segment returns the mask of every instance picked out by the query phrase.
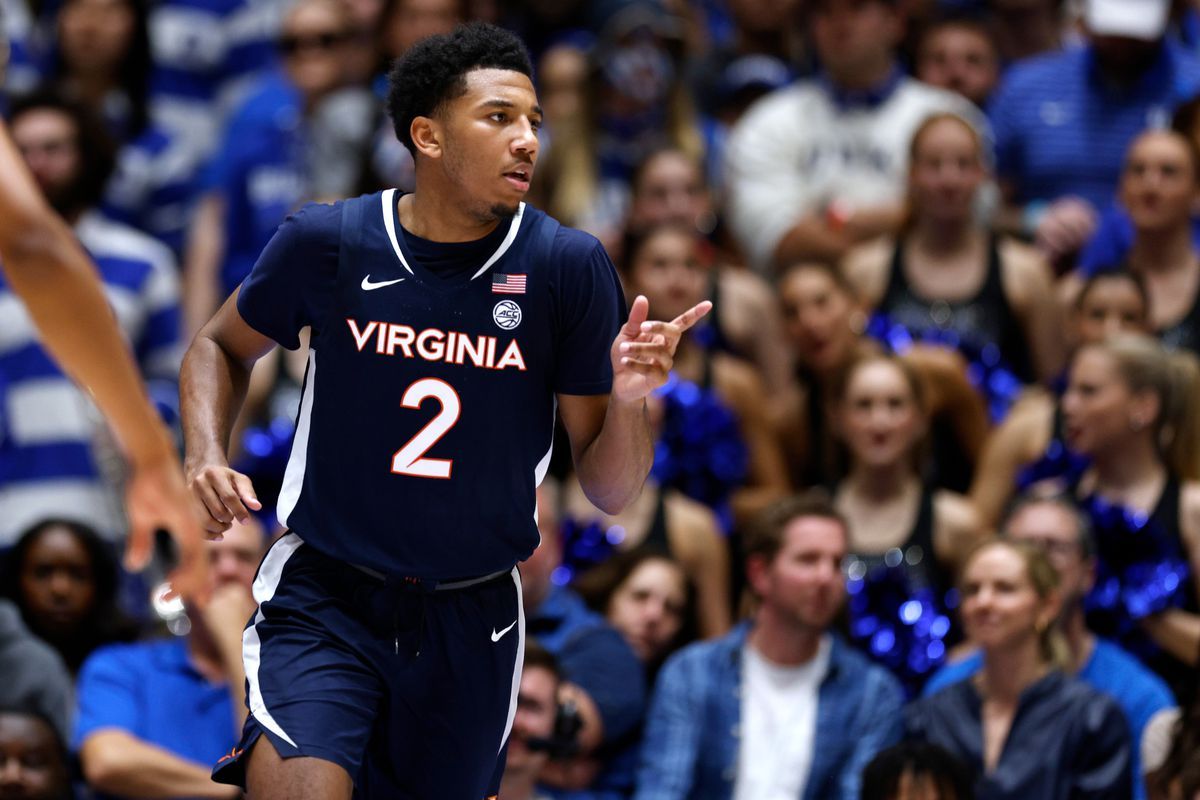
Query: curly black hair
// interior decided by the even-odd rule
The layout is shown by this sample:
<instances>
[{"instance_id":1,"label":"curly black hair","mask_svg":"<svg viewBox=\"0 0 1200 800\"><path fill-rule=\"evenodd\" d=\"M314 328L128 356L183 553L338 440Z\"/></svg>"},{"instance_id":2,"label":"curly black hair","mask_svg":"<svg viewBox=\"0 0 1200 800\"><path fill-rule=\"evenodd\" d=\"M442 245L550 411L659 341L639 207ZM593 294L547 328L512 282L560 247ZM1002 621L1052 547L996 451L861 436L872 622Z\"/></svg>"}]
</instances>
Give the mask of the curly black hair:
<instances>
[{"instance_id":1,"label":"curly black hair","mask_svg":"<svg viewBox=\"0 0 1200 800\"><path fill-rule=\"evenodd\" d=\"M412 120L419 116L433 116L442 105L463 95L467 90L466 73L478 69L497 69L515 71L533 78L533 69L527 49L516 35L500 27L485 23L472 23L458 26L453 32L424 39L395 61L390 71L387 107L397 138L415 157L416 150L410 134Z\"/></svg>"}]
</instances>

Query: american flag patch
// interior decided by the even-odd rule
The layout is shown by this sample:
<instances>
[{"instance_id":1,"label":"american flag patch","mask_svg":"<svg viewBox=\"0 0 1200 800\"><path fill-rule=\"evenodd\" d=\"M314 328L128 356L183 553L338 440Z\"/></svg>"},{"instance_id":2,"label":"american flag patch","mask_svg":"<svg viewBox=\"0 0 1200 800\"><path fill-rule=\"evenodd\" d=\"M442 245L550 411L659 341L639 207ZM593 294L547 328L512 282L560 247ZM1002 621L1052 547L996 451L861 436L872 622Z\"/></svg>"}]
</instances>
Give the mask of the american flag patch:
<instances>
[{"instance_id":1,"label":"american flag patch","mask_svg":"<svg viewBox=\"0 0 1200 800\"><path fill-rule=\"evenodd\" d=\"M492 293L497 294L524 294L526 291L526 280L527 276L524 274L493 274L492 279Z\"/></svg>"}]
</instances>

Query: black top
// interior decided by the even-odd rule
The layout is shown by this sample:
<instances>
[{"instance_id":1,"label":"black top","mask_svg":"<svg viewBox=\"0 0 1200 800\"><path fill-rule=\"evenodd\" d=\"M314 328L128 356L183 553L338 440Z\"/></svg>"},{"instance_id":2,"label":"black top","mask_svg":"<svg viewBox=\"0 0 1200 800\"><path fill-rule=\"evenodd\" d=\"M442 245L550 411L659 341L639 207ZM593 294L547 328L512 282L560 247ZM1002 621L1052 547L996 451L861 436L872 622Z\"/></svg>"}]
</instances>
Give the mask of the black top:
<instances>
[{"instance_id":1,"label":"black top","mask_svg":"<svg viewBox=\"0 0 1200 800\"><path fill-rule=\"evenodd\" d=\"M1174 350L1186 349L1200 354L1200 291L1197 291L1191 307L1185 316L1178 323L1159 329L1157 334L1166 348Z\"/></svg>"},{"instance_id":2,"label":"black top","mask_svg":"<svg viewBox=\"0 0 1200 800\"><path fill-rule=\"evenodd\" d=\"M904 259L904 239L898 241L893 254L888 285L877 309L893 322L902 326L917 338L928 332L951 332L955 334L965 357L971 362L990 345L997 347L1004 361L1018 378L1027 383L1035 381L1029 346L1019 321L1009 305L1002 283L1002 266L997 240L993 237L989 243L987 272L982 286L975 296L965 301L951 302L929 299L918 294L908 281Z\"/></svg>"},{"instance_id":3,"label":"black top","mask_svg":"<svg viewBox=\"0 0 1200 800\"><path fill-rule=\"evenodd\" d=\"M994 771L985 774L983 753L982 700L971 680L961 681L910 705L905 712L907 737L937 744L957 756L975 774L976 800L1128 800L1131 796L1131 736L1126 719L1114 701L1076 680L1055 671L1028 687L1022 694L1003 750Z\"/></svg>"}]
</instances>

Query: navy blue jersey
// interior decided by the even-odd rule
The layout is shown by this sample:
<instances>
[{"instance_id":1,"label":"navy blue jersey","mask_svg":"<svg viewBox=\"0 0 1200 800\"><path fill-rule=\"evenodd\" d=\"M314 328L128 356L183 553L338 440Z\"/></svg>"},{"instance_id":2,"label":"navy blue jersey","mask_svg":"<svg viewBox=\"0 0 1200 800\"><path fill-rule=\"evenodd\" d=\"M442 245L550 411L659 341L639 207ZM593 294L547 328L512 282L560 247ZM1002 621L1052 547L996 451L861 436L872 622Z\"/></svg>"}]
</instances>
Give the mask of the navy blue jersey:
<instances>
[{"instance_id":1,"label":"navy blue jersey","mask_svg":"<svg viewBox=\"0 0 1200 800\"><path fill-rule=\"evenodd\" d=\"M616 272L599 242L523 204L496 250L474 270L443 277L422 267L400 237L395 189L329 205L308 205L278 229L242 287L237 307L248 324L286 347L297 348L300 328L311 325L310 352L296 434L277 509L280 522L316 548L345 561L396 575L443 580L507 569L530 554L538 542L534 490L548 468L557 394L608 394L612 379L609 351L626 311Z\"/></svg>"}]
</instances>

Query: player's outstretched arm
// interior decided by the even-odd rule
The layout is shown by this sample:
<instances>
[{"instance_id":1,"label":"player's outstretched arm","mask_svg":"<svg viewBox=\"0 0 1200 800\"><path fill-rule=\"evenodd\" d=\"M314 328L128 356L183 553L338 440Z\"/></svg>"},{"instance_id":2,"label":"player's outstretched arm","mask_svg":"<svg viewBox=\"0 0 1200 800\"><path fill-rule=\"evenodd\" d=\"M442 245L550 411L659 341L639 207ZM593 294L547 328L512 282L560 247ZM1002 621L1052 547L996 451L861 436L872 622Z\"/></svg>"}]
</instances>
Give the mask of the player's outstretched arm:
<instances>
[{"instance_id":1,"label":"player's outstretched arm","mask_svg":"<svg viewBox=\"0 0 1200 800\"><path fill-rule=\"evenodd\" d=\"M628 319L615 338L610 352L613 368L613 386L609 396L581 396L563 395L559 397L560 414L571 441L573 456L580 483L591 502L606 513L619 513L638 495L652 464L653 451L644 398L666 383L680 337L712 309L712 302L704 301L670 322L648 320L648 300L639 294L632 305Z\"/></svg>"},{"instance_id":2,"label":"player's outstretched arm","mask_svg":"<svg viewBox=\"0 0 1200 800\"><path fill-rule=\"evenodd\" d=\"M245 398L253 363L276 344L249 326L237 310L238 291L232 295L197 335L184 357L180 379L181 412L185 442L185 472L189 488L203 507L203 524L208 533L218 535L229 528L234 519L245 520L251 511L261 507L248 477L228 467L227 453L231 429Z\"/></svg>"},{"instance_id":3,"label":"player's outstretched arm","mask_svg":"<svg viewBox=\"0 0 1200 800\"><path fill-rule=\"evenodd\" d=\"M207 586L201 531L195 519L172 444L146 394L130 351L120 332L94 267L66 224L48 207L6 131L0 122L0 253L10 284L24 302L41 335L42 341L64 370L91 394L111 425L133 471L127 489L127 508L130 524L126 557L128 567L139 570L149 558L153 529L168 529L179 544L180 564L172 582L177 590L194 598Z\"/></svg>"}]
</instances>

